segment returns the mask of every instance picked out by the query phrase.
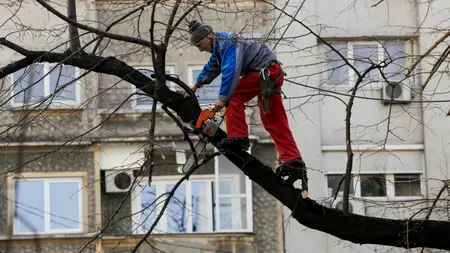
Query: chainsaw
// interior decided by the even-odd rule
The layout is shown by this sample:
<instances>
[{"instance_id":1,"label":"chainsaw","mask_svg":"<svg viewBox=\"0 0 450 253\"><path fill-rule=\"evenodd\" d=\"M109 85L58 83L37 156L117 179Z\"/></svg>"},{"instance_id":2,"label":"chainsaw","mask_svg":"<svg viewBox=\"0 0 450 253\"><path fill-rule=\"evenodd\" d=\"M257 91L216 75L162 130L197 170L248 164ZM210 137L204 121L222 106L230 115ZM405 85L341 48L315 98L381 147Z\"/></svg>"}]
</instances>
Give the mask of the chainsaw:
<instances>
[{"instance_id":1,"label":"chainsaw","mask_svg":"<svg viewBox=\"0 0 450 253\"><path fill-rule=\"evenodd\" d=\"M189 157L184 165L182 169L183 173L187 171L194 166L199 165L203 162L204 155L206 148L206 146L214 136L219 128L224 119L225 115L218 115L215 107L214 109L203 109L198 118L197 121L193 126L194 130L189 131L198 134L199 138L198 142L195 144L194 151ZM197 158L197 165L196 162L196 156Z\"/></svg>"}]
</instances>

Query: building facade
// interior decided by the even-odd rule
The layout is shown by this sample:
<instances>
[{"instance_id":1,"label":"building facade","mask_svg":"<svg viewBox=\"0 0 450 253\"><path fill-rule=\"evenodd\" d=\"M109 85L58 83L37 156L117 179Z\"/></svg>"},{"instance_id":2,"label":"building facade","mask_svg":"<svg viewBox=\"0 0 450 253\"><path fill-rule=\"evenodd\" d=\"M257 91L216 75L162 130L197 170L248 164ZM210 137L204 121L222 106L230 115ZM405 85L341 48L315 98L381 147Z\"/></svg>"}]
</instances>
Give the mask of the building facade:
<instances>
[{"instance_id":1,"label":"building facade","mask_svg":"<svg viewBox=\"0 0 450 253\"><path fill-rule=\"evenodd\" d=\"M285 32L291 37L298 37L288 45L280 45L276 50L282 61L288 64L287 71L294 83L287 84L284 91L291 99L286 100L294 134L308 166L312 168L309 173L310 180L309 193L311 198L319 200L325 205L340 206L339 196L331 205L331 196L335 193L347 165L346 140L346 109L358 77L342 58L354 65L355 69L361 74L373 64L387 63L367 73L356 92L351 115L351 145L354 153L351 190L351 204L354 213L370 216L396 219L425 218L433 201L444 184L442 180L448 180L448 121L447 117L448 104L442 102L448 100L448 61L440 66L431 80L427 84L427 79L438 59L448 46L448 38L419 63L410 76L406 76L407 69L423 54L448 32L448 21L445 14L450 6L448 1L319 1L293 1L284 11L292 16L298 11L296 19ZM285 230L286 252L292 253L297 252L417 252L376 245L357 245L317 231L306 228L297 222L291 221ZM444 192L430 218L448 220L444 207L449 196ZM285 16L279 26L283 32L292 19ZM392 104L381 101L392 97L402 102ZM442 252L435 249L428 249L428 252ZM274 2L279 8L284 2ZM284 217L291 213L285 208ZM326 43L330 44L336 51L332 50Z\"/></svg>"},{"instance_id":2,"label":"building facade","mask_svg":"<svg viewBox=\"0 0 450 253\"><path fill-rule=\"evenodd\" d=\"M182 132L159 105L156 114L154 170L149 181L149 171L144 169L145 152L148 148L152 101L133 86L113 76L99 74L62 64L35 63L8 76L3 83L2 115L5 120L2 130L2 165L0 229L0 252L130 252L150 229L163 205L167 195L183 175L182 166L189 152L189 145L184 141ZM249 179L223 156L219 156L202 167L179 186L160 221L137 252L284 252L282 207L278 201ZM28 33L22 28L16 32L21 36L8 38L29 50L47 50L64 51L67 46L57 47L68 39L64 23L33 1L24 1L8 7L17 11L17 17L24 25L37 29ZM78 21L103 30L103 24L109 24L143 3L101 1L77 1ZM176 74L190 86L209 57L206 53L201 54L195 47L186 45L182 48L168 52L166 67L167 74ZM97 55L117 57L150 77L152 73L151 54L143 47L105 39L99 45ZM251 153L265 163L276 166L277 158L275 145L261 127L257 107L246 110L247 120L250 126ZM133 36L149 36L149 22L143 22L136 15L112 28L110 32ZM220 79L200 91L198 95L199 102L205 107L216 101ZM4 48L1 53L3 66L23 58L17 52ZM54 2L54 7L65 14L66 1ZM163 21L167 19L165 8L159 8L157 18ZM16 29L12 23L1 31L3 36ZM235 16L235 23L244 22L246 13ZM47 13L38 21L31 13ZM89 44L90 36L81 37L82 45ZM257 25L267 30L262 18ZM95 47L94 43L86 48L87 53ZM174 40L173 46L187 42ZM2 16L9 15L8 9L3 9ZM243 4L244 9L254 4ZM207 152L214 152L212 145ZM143 15L150 15L147 9Z\"/></svg>"}]
</instances>

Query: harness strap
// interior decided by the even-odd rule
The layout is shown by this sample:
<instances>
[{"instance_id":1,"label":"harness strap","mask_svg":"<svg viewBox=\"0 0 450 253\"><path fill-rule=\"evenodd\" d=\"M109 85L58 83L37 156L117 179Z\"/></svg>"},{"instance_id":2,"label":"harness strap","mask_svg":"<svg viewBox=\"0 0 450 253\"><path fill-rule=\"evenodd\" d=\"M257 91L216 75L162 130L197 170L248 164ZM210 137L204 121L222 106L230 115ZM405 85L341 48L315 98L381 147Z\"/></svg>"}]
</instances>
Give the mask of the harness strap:
<instances>
[{"instance_id":1,"label":"harness strap","mask_svg":"<svg viewBox=\"0 0 450 253\"><path fill-rule=\"evenodd\" d=\"M274 87L275 84L279 81L281 77L285 74L281 67L280 63L276 61L273 61L268 64L268 67L263 68L259 73L259 74L261 78L260 93L258 97L258 103L261 107L264 114L268 114L272 106L272 98L273 94L281 94L281 87ZM270 66L274 66L276 63L280 64L280 72L276 79L272 81L270 77L270 72L267 68Z\"/></svg>"}]
</instances>

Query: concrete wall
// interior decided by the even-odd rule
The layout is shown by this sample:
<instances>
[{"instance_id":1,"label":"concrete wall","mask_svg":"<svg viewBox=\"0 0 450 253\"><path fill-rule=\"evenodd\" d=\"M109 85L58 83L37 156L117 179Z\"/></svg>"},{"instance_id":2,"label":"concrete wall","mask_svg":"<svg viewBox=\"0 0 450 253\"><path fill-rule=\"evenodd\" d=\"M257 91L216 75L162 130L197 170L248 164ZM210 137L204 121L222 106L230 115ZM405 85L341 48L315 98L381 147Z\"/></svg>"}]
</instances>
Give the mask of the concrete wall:
<instances>
[{"instance_id":1,"label":"concrete wall","mask_svg":"<svg viewBox=\"0 0 450 253\"><path fill-rule=\"evenodd\" d=\"M449 108L448 103L412 103L400 105L387 106L376 100L355 99L352 114L352 127L351 132L355 153L353 169L355 173L364 173L371 172L384 173L416 171L422 173L423 195L425 199L433 199L442 186L441 180L431 180L429 178L448 179L448 147L449 126L445 116ZM317 96L319 88L349 95L351 87L331 87L326 84L324 45L297 22L293 22L285 35L291 37L306 35L296 39L288 45L279 46L276 51L284 63L290 79L301 84L287 84L285 91L288 96L293 98L286 101L286 107L291 110L290 124L307 165L312 168L309 173L310 179L310 196L314 199L320 199L326 195L326 172L343 173L346 165L345 140L345 106L338 98L348 103L349 97L335 94L331 96ZM285 12L295 13L298 5L302 7L295 19L302 22L327 41L366 40L378 40L401 39L412 45L414 56L422 55L445 32L437 29L447 29L449 23L446 13L450 6L448 1L436 1L431 4L425 2L396 0L392 1L338 1L321 0L313 2L291 1ZM286 230L286 252L298 252L299 247L304 252L381 252L387 251L404 252L404 250L372 245L359 246L301 226L294 220L289 220ZM420 64L413 85L413 101L430 100L448 100L448 70L441 67L441 71L421 94L420 86L427 77L436 59L449 44L445 42ZM413 208L402 208L400 203L377 201L369 201L366 206L366 215L402 219L410 217L414 211L427 207L429 204L417 205ZM381 97L381 87L375 88L366 87L357 92L357 96L377 99ZM361 145L380 145L381 142L396 148L392 150L388 147L383 152L357 147ZM291 19L285 16L278 26L282 31ZM438 213L433 218L448 220L447 216ZM275 5L284 7L285 1L278 1ZM286 218L290 215L290 211L285 209L284 214ZM390 131L387 135L388 123ZM422 29L417 29L420 24Z\"/></svg>"}]
</instances>

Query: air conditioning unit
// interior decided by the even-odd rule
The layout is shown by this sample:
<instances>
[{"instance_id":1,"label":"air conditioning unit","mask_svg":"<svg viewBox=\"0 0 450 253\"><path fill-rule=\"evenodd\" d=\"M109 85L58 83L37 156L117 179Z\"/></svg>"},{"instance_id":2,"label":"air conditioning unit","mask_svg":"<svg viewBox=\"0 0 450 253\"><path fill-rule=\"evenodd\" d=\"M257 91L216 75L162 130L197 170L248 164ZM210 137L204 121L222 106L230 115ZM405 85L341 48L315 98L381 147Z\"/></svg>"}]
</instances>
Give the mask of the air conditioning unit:
<instances>
[{"instance_id":1,"label":"air conditioning unit","mask_svg":"<svg viewBox=\"0 0 450 253\"><path fill-rule=\"evenodd\" d=\"M383 101L381 101L385 104L396 103L409 103L411 99L411 91L410 87L406 86L400 82L386 82L382 89L382 97Z\"/></svg>"},{"instance_id":2,"label":"air conditioning unit","mask_svg":"<svg viewBox=\"0 0 450 253\"><path fill-rule=\"evenodd\" d=\"M127 192L130 188L133 182L134 178L133 173L132 171L112 170L106 170L105 173L105 180L106 192L109 193L120 193Z\"/></svg>"},{"instance_id":3,"label":"air conditioning unit","mask_svg":"<svg viewBox=\"0 0 450 253\"><path fill-rule=\"evenodd\" d=\"M365 204L362 200L350 199L349 200L349 212L354 214L365 215ZM336 209L343 210L343 198L338 196L334 202L333 201L332 208Z\"/></svg>"}]
</instances>

